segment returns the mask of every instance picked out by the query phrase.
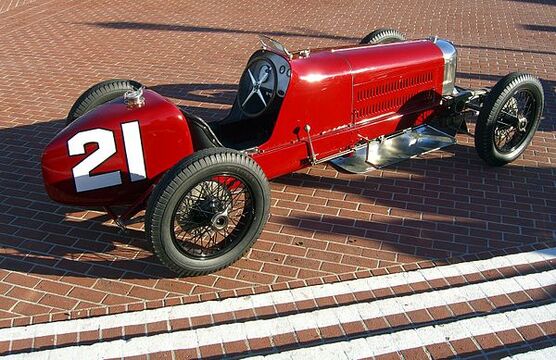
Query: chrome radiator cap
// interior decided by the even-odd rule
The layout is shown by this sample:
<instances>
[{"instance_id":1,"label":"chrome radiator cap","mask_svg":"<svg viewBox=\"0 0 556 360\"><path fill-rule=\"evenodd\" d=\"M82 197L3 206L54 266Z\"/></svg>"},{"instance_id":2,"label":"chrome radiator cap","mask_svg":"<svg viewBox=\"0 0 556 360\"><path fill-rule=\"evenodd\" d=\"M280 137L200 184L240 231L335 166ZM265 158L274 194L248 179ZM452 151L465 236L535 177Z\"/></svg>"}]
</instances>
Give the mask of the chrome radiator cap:
<instances>
[{"instance_id":1,"label":"chrome radiator cap","mask_svg":"<svg viewBox=\"0 0 556 360\"><path fill-rule=\"evenodd\" d=\"M123 96L124 100L125 105L126 104L129 109L139 108L145 105L145 100L143 95L143 91L144 87L139 87L141 88L126 91Z\"/></svg>"}]
</instances>

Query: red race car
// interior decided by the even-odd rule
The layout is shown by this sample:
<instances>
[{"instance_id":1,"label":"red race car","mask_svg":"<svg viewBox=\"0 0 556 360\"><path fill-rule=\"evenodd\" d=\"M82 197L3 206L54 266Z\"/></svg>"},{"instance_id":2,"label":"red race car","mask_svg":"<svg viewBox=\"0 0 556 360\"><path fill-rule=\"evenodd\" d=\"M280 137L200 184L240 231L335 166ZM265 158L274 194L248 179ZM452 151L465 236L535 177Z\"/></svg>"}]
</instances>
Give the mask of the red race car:
<instances>
[{"instance_id":1,"label":"red race car","mask_svg":"<svg viewBox=\"0 0 556 360\"><path fill-rule=\"evenodd\" d=\"M120 227L145 208L146 236L152 241L156 254L170 269L183 275L199 275L215 271L229 265L242 256L258 238L269 215L270 195L268 180L316 164L330 161L336 166L350 172L364 172L455 143L455 132L466 131L465 113L478 112L474 137L478 155L491 166L500 166L515 160L529 144L539 124L544 102L542 87L538 79L526 73L510 73L490 89L468 90L455 86L457 51L451 42L436 38L407 41L397 30L381 29L368 34L359 44L336 48L308 49L290 52L276 40L261 36L262 47L251 56L240 79L235 102L225 119L208 123L178 107L157 93L132 80L109 80L93 86L80 96L69 112L66 126L45 149L42 159L42 172L47 193L56 202L81 206L103 206ZM114 206L126 206L126 210L116 215Z\"/></svg>"}]
</instances>

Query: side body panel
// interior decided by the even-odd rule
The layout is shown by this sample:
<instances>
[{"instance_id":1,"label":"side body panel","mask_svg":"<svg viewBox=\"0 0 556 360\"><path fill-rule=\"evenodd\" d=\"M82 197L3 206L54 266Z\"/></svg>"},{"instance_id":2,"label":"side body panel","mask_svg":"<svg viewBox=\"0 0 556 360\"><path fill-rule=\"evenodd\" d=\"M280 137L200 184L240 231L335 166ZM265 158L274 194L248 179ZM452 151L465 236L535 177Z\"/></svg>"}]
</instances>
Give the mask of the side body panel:
<instances>
[{"instance_id":1,"label":"side body panel","mask_svg":"<svg viewBox=\"0 0 556 360\"><path fill-rule=\"evenodd\" d=\"M291 77L288 89L270 139L259 147L260 153L253 154L253 158L259 163L268 178L273 178L297 170L307 165L308 149L306 125L311 126L310 135L325 134L334 128L347 130L351 116L352 85L350 65L342 58L337 56L330 56L328 52L314 53L309 59L295 58L291 61ZM318 152L326 151L329 147L320 140L313 144ZM352 142L351 135L349 140L335 143L347 145Z\"/></svg>"},{"instance_id":2,"label":"side body panel","mask_svg":"<svg viewBox=\"0 0 556 360\"><path fill-rule=\"evenodd\" d=\"M44 151L42 159L42 171L46 190L52 199L61 203L92 206L99 205L114 205L131 203L144 193L162 174L193 151L188 125L181 111L169 101L152 91L146 89L144 93L146 106L129 110L121 98L102 105L79 118L60 132L50 143Z\"/></svg>"},{"instance_id":3,"label":"side body panel","mask_svg":"<svg viewBox=\"0 0 556 360\"><path fill-rule=\"evenodd\" d=\"M365 48L347 49L338 50L338 53L345 54L346 58L351 64L353 72L353 119L355 124L371 120L376 121L396 115L404 116L419 112L437 106L441 100L444 62L441 51L432 42L425 40L375 46L370 49L378 52L369 54Z\"/></svg>"},{"instance_id":4,"label":"side body panel","mask_svg":"<svg viewBox=\"0 0 556 360\"><path fill-rule=\"evenodd\" d=\"M310 155L309 134L317 161L350 149L364 141L393 133L426 122L440 105L442 89L444 62L442 53L436 45L426 39L383 45L359 46L348 48L315 50L308 58L294 58L291 62L291 81L271 139L259 147L259 152L252 155L270 178L280 176L310 165ZM308 124L310 128L310 135L305 129Z\"/></svg>"}]
</instances>

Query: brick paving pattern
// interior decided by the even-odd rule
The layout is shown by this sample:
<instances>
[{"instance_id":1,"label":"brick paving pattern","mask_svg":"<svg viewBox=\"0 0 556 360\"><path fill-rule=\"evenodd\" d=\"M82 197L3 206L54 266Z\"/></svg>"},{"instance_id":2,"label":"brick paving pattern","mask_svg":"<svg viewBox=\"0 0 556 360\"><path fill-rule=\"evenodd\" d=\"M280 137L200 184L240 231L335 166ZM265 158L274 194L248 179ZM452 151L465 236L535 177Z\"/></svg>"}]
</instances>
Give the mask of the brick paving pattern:
<instances>
[{"instance_id":1,"label":"brick paving pattern","mask_svg":"<svg viewBox=\"0 0 556 360\"><path fill-rule=\"evenodd\" d=\"M283 359L350 359L386 356L397 359L422 359L460 357L500 358L511 355L521 355L536 359L549 358L556 350L556 248L501 256L495 258L416 270L407 272L234 298L136 312L12 328L0 329L0 338L9 339L0 343L0 355L10 354L15 359L70 358L78 350L85 358L130 358L135 355L145 359L161 356L170 358L245 357L261 355Z\"/></svg>"},{"instance_id":2,"label":"brick paving pattern","mask_svg":"<svg viewBox=\"0 0 556 360\"><path fill-rule=\"evenodd\" d=\"M36 1L37 0L0 0L0 14L6 12L10 10L13 10L19 7L22 7L23 5L30 4Z\"/></svg>"},{"instance_id":3,"label":"brick paving pattern","mask_svg":"<svg viewBox=\"0 0 556 360\"><path fill-rule=\"evenodd\" d=\"M237 1L233 3L176 1L125 2L52 0L28 3L0 14L0 214L0 327L122 312L235 296L407 270L443 262L453 257L503 253L512 249L530 250L554 245L556 231L556 140L556 42L554 22L556 8L551 1L401 2L354 2L349 5L317 2L290 3ZM278 38L291 48L331 46L356 42L374 28L394 26L413 38L435 34L455 41L459 50L458 85L475 87L491 85L504 74L517 70L533 72L543 80L547 102L541 128L523 157L508 167L495 169L486 167L476 155L471 137L458 136L459 145L367 175L342 174L325 164L274 180L272 217L250 254L230 267L212 275L194 278L176 278L155 259L139 225L127 235L120 235L103 213L58 205L48 200L42 185L39 162L43 147L63 126L65 115L78 95L91 84L109 78L134 78L196 113L213 120L223 116L233 100L237 81L250 53L257 48L257 32Z\"/></svg>"}]
</instances>

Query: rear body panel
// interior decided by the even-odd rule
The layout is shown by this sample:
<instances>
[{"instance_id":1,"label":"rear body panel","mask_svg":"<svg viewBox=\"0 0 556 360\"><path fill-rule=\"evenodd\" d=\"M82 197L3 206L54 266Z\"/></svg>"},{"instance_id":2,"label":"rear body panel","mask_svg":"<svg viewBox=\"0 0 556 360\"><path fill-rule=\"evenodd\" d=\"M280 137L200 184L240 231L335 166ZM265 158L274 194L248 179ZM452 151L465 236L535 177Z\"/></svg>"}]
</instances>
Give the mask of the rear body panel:
<instances>
[{"instance_id":1,"label":"rear body panel","mask_svg":"<svg viewBox=\"0 0 556 360\"><path fill-rule=\"evenodd\" d=\"M146 106L129 110L121 98L102 105L79 118L60 132L45 149L42 159L42 171L46 189L50 197L57 202L80 205L114 205L131 203L147 190L166 171L182 159L193 152L188 126L181 111L169 101L152 91L144 90Z\"/></svg>"}]
</instances>

